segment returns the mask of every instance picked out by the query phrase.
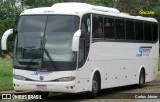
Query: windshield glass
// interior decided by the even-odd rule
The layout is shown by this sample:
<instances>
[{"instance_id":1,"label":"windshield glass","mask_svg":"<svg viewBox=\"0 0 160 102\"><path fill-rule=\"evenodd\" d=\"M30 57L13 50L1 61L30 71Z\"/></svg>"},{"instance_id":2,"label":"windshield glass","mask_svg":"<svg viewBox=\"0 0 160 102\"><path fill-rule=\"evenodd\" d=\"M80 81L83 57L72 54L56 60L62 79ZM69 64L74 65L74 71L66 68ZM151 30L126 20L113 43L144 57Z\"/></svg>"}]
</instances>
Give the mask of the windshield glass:
<instances>
[{"instance_id":1,"label":"windshield glass","mask_svg":"<svg viewBox=\"0 0 160 102\"><path fill-rule=\"evenodd\" d=\"M27 64L23 62L28 62L32 61L33 62L37 61L41 61L40 65L43 65L40 67L45 68L49 68L56 67L59 69L63 70L67 70L66 67L72 67L73 70L73 64L75 67L76 57L75 55L72 51L72 40L74 33L78 30L79 24L79 18L78 16L64 15L45 15L41 16L39 15L37 16L33 15L31 16L21 16L18 26L18 34L16 48L16 59L19 64ZM43 53L42 49L46 50ZM54 66L52 65L54 62Z\"/></svg>"},{"instance_id":2,"label":"windshield glass","mask_svg":"<svg viewBox=\"0 0 160 102\"><path fill-rule=\"evenodd\" d=\"M41 37L44 32L46 20L47 17L45 16L24 16L20 18L20 21L18 27L18 41L16 54L16 58L19 59L32 59L30 58L39 59L40 57L40 49L41 41Z\"/></svg>"},{"instance_id":3,"label":"windshield glass","mask_svg":"<svg viewBox=\"0 0 160 102\"><path fill-rule=\"evenodd\" d=\"M75 61L74 53L72 51L72 41L73 35L78 29L78 21L76 17L74 16L48 16L48 22L46 28L46 40L45 47L48 52L49 52L51 56L54 61L58 61L71 62ZM49 60L47 56L44 53L44 59L45 61Z\"/></svg>"}]
</instances>

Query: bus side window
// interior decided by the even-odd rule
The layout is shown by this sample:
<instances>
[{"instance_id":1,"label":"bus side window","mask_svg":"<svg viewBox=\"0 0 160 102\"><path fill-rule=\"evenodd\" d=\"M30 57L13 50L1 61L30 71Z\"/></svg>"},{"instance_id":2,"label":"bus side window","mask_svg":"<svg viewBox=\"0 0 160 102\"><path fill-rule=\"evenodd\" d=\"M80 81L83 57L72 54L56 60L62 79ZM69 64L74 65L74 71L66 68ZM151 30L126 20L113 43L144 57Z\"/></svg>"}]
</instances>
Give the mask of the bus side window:
<instances>
[{"instance_id":1,"label":"bus side window","mask_svg":"<svg viewBox=\"0 0 160 102\"><path fill-rule=\"evenodd\" d=\"M93 22L93 26L92 30L93 28L92 32L93 36L91 37L96 38L104 38L103 29L103 19L102 18L104 17L100 16L93 15L93 20L92 18Z\"/></svg>"},{"instance_id":2,"label":"bus side window","mask_svg":"<svg viewBox=\"0 0 160 102\"><path fill-rule=\"evenodd\" d=\"M126 39L129 40L134 40L135 39L135 35L133 34L135 34L134 27L134 21L132 20L126 20Z\"/></svg>"},{"instance_id":3,"label":"bus side window","mask_svg":"<svg viewBox=\"0 0 160 102\"><path fill-rule=\"evenodd\" d=\"M108 18L106 18L108 17L104 18L104 30L105 38L110 39L111 39L115 38L114 27L114 19Z\"/></svg>"},{"instance_id":4,"label":"bus side window","mask_svg":"<svg viewBox=\"0 0 160 102\"><path fill-rule=\"evenodd\" d=\"M90 30L91 27L90 14L87 14L82 17L81 28L81 35L80 39L79 52L79 62L78 67L81 68L84 64L87 58L89 52L90 42L90 36L91 28Z\"/></svg>"},{"instance_id":5,"label":"bus side window","mask_svg":"<svg viewBox=\"0 0 160 102\"><path fill-rule=\"evenodd\" d=\"M137 21L135 22L135 26L136 40L144 41L143 40L144 37L143 32L143 22L141 21Z\"/></svg>"},{"instance_id":6,"label":"bus side window","mask_svg":"<svg viewBox=\"0 0 160 102\"><path fill-rule=\"evenodd\" d=\"M153 23L152 26L152 40L155 41L158 39L158 25L155 23Z\"/></svg>"},{"instance_id":7,"label":"bus side window","mask_svg":"<svg viewBox=\"0 0 160 102\"><path fill-rule=\"evenodd\" d=\"M86 30L87 28L86 29L87 26L84 22L83 20L82 23L81 30L82 34L84 34L88 31Z\"/></svg>"},{"instance_id":8,"label":"bus side window","mask_svg":"<svg viewBox=\"0 0 160 102\"><path fill-rule=\"evenodd\" d=\"M152 39L151 24L152 23L146 22L144 24L144 32L145 36L143 37L145 37L145 41L151 41Z\"/></svg>"},{"instance_id":9,"label":"bus side window","mask_svg":"<svg viewBox=\"0 0 160 102\"><path fill-rule=\"evenodd\" d=\"M125 39L125 24L124 19L116 19L115 21L116 35L116 39Z\"/></svg>"}]
</instances>

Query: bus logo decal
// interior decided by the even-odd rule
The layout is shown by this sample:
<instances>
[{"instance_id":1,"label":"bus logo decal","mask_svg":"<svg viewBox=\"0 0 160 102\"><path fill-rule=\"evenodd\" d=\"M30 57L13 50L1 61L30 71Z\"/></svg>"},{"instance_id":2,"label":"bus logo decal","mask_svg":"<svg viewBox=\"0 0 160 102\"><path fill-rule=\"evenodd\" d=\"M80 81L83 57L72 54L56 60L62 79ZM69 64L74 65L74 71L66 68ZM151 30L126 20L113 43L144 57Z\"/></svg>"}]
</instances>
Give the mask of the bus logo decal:
<instances>
[{"instance_id":1,"label":"bus logo decal","mask_svg":"<svg viewBox=\"0 0 160 102\"><path fill-rule=\"evenodd\" d=\"M140 47L139 48L139 49L137 53L137 57L148 56L149 56L152 48L152 46L142 46Z\"/></svg>"},{"instance_id":2,"label":"bus logo decal","mask_svg":"<svg viewBox=\"0 0 160 102\"><path fill-rule=\"evenodd\" d=\"M38 72L34 72L30 75L38 75Z\"/></svg>"},{"instance_id":3,"label":"bus logo decal","mask_svg":"<svg viewBox=\"0 0 160 102\"><path fill-rule=\"evenodd\" d=\"M31 74L32 75L49 75L53 72L36 72L36 71Z\"/></svg>"},{"instance_id":4,"label":"bus logo decal","mask_svg":"<svg viewBox=\"0 0 160 102\"><path fill-rule=\"evenodd\" d=\"M39 79L42 80L45 78L42 76L40 76Z\"/></svg>"}]
</instances>

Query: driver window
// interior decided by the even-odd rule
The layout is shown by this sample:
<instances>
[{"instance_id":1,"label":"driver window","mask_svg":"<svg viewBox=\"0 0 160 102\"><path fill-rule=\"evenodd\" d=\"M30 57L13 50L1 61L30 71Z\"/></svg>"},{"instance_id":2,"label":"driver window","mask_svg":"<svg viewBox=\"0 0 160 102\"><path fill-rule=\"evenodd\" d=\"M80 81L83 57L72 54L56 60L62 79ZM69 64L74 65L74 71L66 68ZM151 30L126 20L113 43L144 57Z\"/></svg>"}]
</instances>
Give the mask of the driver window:
<instances>
[{"instance_id":1,"label":"driver window","mask_svg":"<svg viewBox=\"0 0 160 102\"><path fill-rule=\"evenodd\" d=\"M82 17L81 26L81 35L80 39L79 52L79 68L82 67L88 56L89 49L90 43L90 37L91 27L90 14L87 14Z\"/></svg>"}]
</instances>

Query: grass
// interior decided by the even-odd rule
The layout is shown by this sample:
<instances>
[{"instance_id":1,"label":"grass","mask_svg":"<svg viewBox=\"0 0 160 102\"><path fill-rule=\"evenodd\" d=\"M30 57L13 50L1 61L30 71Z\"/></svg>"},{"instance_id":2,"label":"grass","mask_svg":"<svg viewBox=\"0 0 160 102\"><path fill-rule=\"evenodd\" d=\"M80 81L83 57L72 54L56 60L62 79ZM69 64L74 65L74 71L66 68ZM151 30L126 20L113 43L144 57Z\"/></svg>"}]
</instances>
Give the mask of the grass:
<instances>
[{"instance_id":1,"label":"grass","mask_svg":"<svg viewBox=\"0 0 160 102\"><path fill-rule=\"evenodd\" d=\"M12 74L12 60L10 59L3 59L3 61L0 57L0 91L6 90L10 90L13 89Z\"/></svg>"},{"instance_id":2,"label":"grass","mask_svg":"<svg viewBox=\"0 0 160 102\"><path fill-rule=\"evenodd\" d=\"M3 59L3 61L0 57L0 91L7 90L12 90L13 88L12 75L13 77L12 72L12 59ZM160 72L160 59L159 61L158 68Z\"/></svg>"}]
</instances>

